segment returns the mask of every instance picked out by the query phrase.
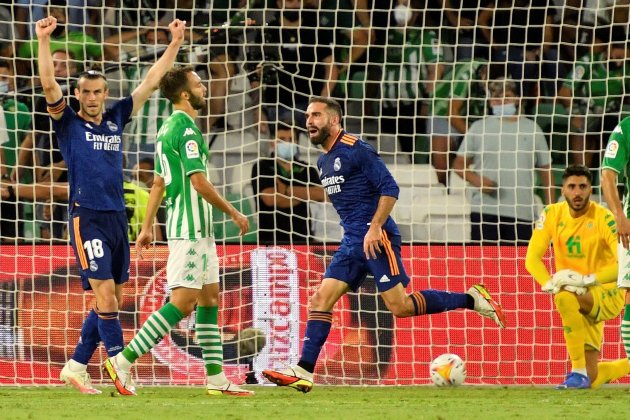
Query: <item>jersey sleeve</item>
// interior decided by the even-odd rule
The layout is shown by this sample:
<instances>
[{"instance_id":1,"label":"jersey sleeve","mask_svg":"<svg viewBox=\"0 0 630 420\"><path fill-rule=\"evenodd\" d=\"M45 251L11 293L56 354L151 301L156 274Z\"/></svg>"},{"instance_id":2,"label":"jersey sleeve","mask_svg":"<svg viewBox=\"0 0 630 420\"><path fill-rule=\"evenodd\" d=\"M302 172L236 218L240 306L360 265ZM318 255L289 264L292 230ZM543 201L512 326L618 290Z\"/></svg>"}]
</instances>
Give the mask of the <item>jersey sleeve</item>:
<instances>
[{"instance_id":1,"label":"jersey sleeve","mask_svg":"<svg viewBox=\"0 0 630 420\"><path fill-rule=\"evenodd\" d=\"M543 261L543 258L548 249L551 239L551 230L554 224L553 219L555 213L551 206L547 206L540 215L538 219L535 223L531 238L528 245L525 262L526 269L534 278L539 285L543 286L552 277Z\"/></svg>"},{"instance_id":2,"label":"jersey sleeve","mask_svg":"<svg viewBox=\"0 0 630 420\"><path fill-rule=\"evenodd\" d=\"M180 135L179 140L178 151L183 165L185 174L188 176L196 172L206 172L206 166L203 159L202 143L203 139L199 130L191 125L182 126L184 132Z\"/></svg>"},{"instance_id":3,"label":"jersey sleeve","mask_svg":"<svg viewBox=\"0 0 630 420\"><path fill-rule=\"evenodd\" d=\"M390 196L398 199L400 189L389 170L373 148L369 145L365 143L357 144L358 149L356 155L357 162L361 167L361 171L375 188L379 193L380 196Z\"/></svg>"},{"instance_id":4,"label":"jersey sleeve","mask_svg":"<svg viewBox=\"0 0 630 420\"><path fill-rule=\"evenodd\" d=\"M599 220L600 226L600 234L603 238L603 241L609 249L608 252L613 255L617 255L617 247L618 239L616 221L612 213L607 209L602 209L603 210ZM618 267L617 259L615 257L612 263L598 269L595 275L597 282L602 283L611 283L617 281Z\"/></svg>"},{"instance_id":5,"label":"jersey sleeve","mask_svg":"<svg viewBox=\"0 0 630 420\"><path fill-rule=\"evenodd\" d=\"M630 117L627 117L618 124L610 135L605 151L602 165L602 169L610 169L619 174L624 172L626 166L629 160L629 147L628 143L630 140Z\"/></svg>"},{"instance_id":6,"label":"jersey sleeve","mask_svg":"<svg viewBox=\"0 0 630 420\"><path fill-rule=\"evenodd\" d=\"M130 121L131 115L133 108L133 99L130 95L116 102L110 111L113 119L122 127L126 125Z\"/></svg>"}]
</instances>

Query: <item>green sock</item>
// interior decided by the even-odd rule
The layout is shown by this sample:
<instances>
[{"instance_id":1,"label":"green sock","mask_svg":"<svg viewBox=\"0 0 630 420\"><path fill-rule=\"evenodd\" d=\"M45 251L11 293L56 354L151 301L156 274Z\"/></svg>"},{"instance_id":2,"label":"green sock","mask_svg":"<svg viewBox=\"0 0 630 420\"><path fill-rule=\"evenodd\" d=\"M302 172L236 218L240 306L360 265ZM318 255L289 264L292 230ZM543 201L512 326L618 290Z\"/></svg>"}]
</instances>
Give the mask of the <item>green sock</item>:
<instances>
[{"instance_id":1,"label":"green sock","mask_svg":"<svg viewBox=\"0 0 630 420\"><path fill-rule=\"evenodd\" d=\"M129 344L122 352L125 359L132 363L137 359L151 350L163 337L167 335L170 331L179 321L183 319L183 314L176 306L169 302L150 316Z\"/></svg>"},{"instance_id":2,"label":"green sock","mask_svg":"<svg viewBox=\"0 0 630 420\"><path fill-rule=\"evenodd\" d=\"M223 352L220 334L218 324L218 306L208 307L204 307L198 306L196 310L196 334L197 340L202 350L202 354L207 374L209 376L220 374L223 370Z\"/></svg>"},{"instance_id":3,"label":"green sock","mask_svg":"<svg viewBox=\"0 0 630 420\"><path fill-rule=\"evenodd\" d=\"M626 353L627 358L630 359L630 304L625 304L625 310L623 319L621 323L621 327L620 329L621 333L621 337L623 342Z\"/></svg>"}]
</instances>

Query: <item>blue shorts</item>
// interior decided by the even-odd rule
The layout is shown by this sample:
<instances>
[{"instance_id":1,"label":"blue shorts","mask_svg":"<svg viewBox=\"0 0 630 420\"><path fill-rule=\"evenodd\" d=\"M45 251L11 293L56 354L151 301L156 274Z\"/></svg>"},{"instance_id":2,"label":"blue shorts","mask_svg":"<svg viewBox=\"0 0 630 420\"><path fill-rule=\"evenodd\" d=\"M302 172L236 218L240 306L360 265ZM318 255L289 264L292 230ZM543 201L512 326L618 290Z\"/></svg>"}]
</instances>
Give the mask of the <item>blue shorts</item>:
<instances>
[{"instance_id":1,"label":"blue shorts","mask_svg":"<svg viewBox=\"0 0 630 420\"><path fill-rule=\"evenodd\" d=\"M409 278L406 273L401 258L401 237L397 235L389 235L384 231L383 241L384 245L377 255L377 259L366 259L362 244L354 245L349 245L343 242L334 255L330 264L324 274L324 278L333 278L347 283L352 291L356 291L363 283L368 273L372 274L379 293L385 292L400 283L405 287L409 284Z\"/></svg>"},{"instance_id":2,"label":"blue shorts","mask_svg":"<svg viewBox=\"0 0 630 420\"><path fill-rule=\"evenodd\" d=\"M128 225L126 212L106 211L97 211L77 206L73 206L70 212L69 228L70 238L79 267L84 290L91 290L88 279L102 280L113 279L117 285L124 283L129 279L130 252L128 234Z\"/></svg>"}]
</instances>

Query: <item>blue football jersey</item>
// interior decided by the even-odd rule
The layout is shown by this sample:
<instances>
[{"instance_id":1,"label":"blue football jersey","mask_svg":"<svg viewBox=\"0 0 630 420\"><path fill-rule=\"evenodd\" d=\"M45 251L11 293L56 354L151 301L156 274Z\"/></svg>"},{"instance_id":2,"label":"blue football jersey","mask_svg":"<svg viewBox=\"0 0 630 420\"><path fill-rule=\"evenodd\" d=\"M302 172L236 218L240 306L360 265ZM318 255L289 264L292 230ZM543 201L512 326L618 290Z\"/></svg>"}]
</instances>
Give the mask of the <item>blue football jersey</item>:
<instances>
[{"instance_id":1,"label":"blue football jersey","mask_svg":"<svg viewBox=\"0 0 630 420\"><path fill-rule=\"evenodd\" d=\"M94 210L105 211L125 211L125 205L123 187L123 151L122 138L124 127L129 121L133 107L133 97L127 97L116 102L113 107L105 112L100 125L86 121L77 115L69 106L65 107L62 117L58 120L53 120L53 127L57 135L59 147L68 169L68 178L70 191L69 202Z\"/></svg>"},{"instance_id":2,"label":"blue football jersey","mask_svg":"<svg viewBox=\"0 0 630 420\"><path fill-rule=\"evenodd\" d=\"M381 196L389 196L398 198L399 188L391 174L382 160L371 146L362 140L342 130L333 146L327 153L323 153L318 159L317 165L321 182L329 198L340 217L344 232L343 241L351 245L362 244L370 223L375 213ZM382 227L392 235L400 235L397 225L390 216Z\"/></svg>"}]
</instances>

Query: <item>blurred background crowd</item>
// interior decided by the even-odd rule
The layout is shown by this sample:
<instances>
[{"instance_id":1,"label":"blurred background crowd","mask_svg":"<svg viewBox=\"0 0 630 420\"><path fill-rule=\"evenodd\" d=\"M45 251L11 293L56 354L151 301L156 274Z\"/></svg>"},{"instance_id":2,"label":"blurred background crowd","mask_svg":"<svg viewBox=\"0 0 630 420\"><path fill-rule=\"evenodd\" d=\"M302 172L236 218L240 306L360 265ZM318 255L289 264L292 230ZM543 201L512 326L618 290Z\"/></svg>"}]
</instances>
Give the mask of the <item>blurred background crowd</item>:
<instances>
[{"instance_id":1,"label":"blurred background crowd","mask_svg":"<svg viewBox=\"0 0 630 420\"><path fill-rule=\"evenodd\" d=\"M52 45L56 75L69 97L73 96L75 77L82 70L99 69L108 76L110 98L117 98L133 89L169 42L168 22L177 17L188 22L187 44L177 61L194 66L209 88L209 102L199 121L211 149L214 174L211 181L252 220L253 231L242 240L264 244L334 241L341 237L340 228L324 197L314 166L319 151L309 147L304 131L304 112L310 95L332 96L344 104L344 127L374 145L401 184L401 197L396 215L406 242L459 242L484 241L483 233L475 233L475 217L486 214L498 217L496 224L531 224L543 204L554 202L559 197L560 175L567 164L580 163L597 170L609 134L629 112L630 67L628 37L630 0L293 0L17 0L0 2L0 238L4 244L67 240L67 176L36 75L37 41L32 23L53 14L59 21ZM171 113L170 104L157 92L128 126L125 142L126 196L132 241L138 233L152 181L154 143L162 121ZM217 240L233 241L239 238L218 212L214 221ZM466 181L477 172L495 180L494 185L478 188ZM527 232L499 239L518 242L529 239Z\"/></svg>"}]
</instances>

